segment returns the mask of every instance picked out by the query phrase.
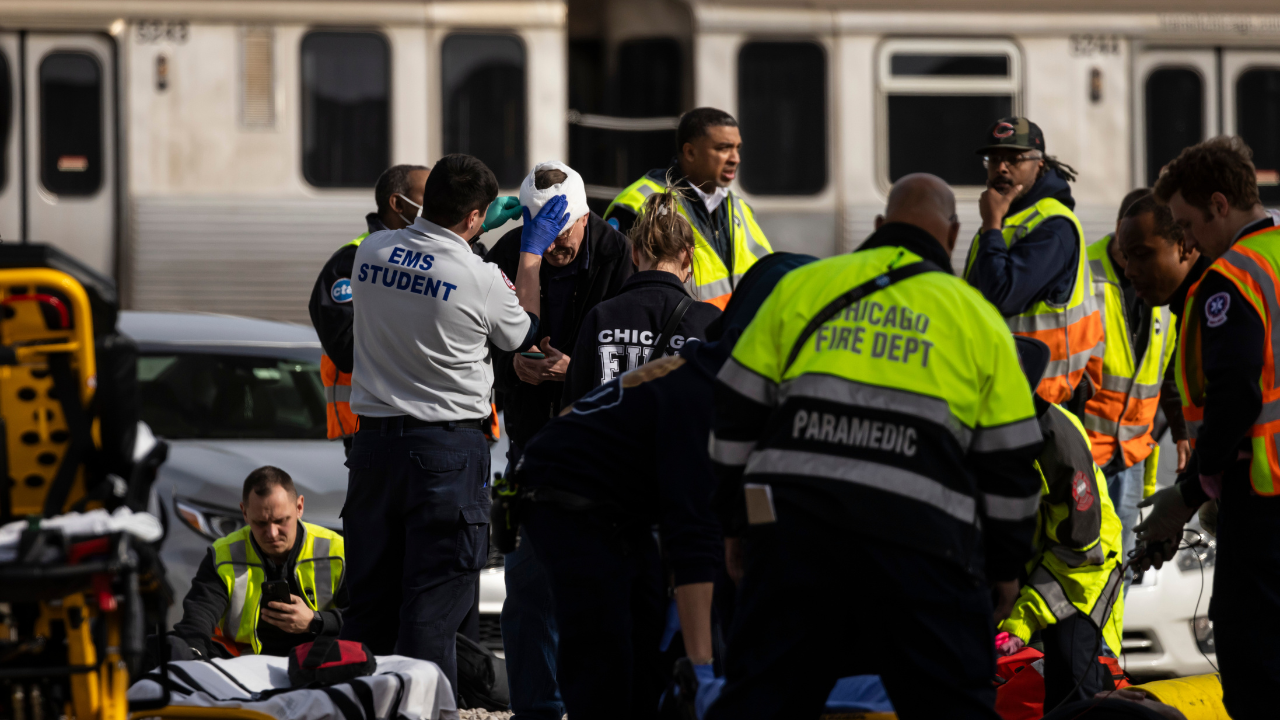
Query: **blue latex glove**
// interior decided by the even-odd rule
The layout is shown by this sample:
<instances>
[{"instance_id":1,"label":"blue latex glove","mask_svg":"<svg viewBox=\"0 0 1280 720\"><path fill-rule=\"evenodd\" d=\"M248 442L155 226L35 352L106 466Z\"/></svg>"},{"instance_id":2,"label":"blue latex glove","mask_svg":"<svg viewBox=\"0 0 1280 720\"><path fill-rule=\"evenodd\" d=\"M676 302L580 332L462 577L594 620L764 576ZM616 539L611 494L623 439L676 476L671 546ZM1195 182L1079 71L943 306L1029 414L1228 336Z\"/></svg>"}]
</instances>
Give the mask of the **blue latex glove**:
<instances>
[{"instance_id":1,"label":"blue latex glove","mask_svg":"<svg viewBox=\"0 0 1280 720\"><path fill-rule=\"evenodd\" d=\"M509 221L520 217L522 208L518 197L512 196L500 196L489 205L484 222L482 224L482 230L486 232L497 228Z\"/></svg>"},{"instance_id":2,"label":"blue latex glove","mask_svg":"<svg viewBox=\"0 0 1280 720\"><path fill-rule=\"evenodd\" d=\"M699 720L703 718L710 707L718 698L725 684L725 678L715 678L711 672L712 665L694 666L695 672L699 678L699 685L695 699L695 714ZM709 677L704 678L704 673L702 668L706 668L706 673Z\"/></svg>"},{"instance_id":3,"label":"blue latex glove","mask_svg":"<svg viewBox=\"0 0 1280 720\"><path fill-rule=\"evenodd\" d=\"M695 664L692 666L695 674L699 682L700 687L715 679L714 666L710 663L701 665Z\"/></svg>"},{"instance_id":4,"label":"blue latex glove","mask_svg":"<svg viewBox=\"0 0 1280 720\"><path fill-rule=\"evenodd\" d=\"M568 222L567 199L566 195L557 195L545 204L536 217L531 219L528 208L522 207L524 224L522 228L520 247L520 251L541 256L549 248Z\"/></svg>"}]
</instances>

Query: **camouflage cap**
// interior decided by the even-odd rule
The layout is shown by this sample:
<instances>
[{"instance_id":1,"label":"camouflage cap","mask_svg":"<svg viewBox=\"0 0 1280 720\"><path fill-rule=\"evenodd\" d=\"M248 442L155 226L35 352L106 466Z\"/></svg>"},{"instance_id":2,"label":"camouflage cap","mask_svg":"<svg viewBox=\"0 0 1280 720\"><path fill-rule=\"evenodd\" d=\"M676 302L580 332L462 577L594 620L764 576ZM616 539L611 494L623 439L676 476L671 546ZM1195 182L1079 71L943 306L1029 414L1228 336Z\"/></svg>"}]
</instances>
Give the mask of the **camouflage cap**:
<instances>
[{"instance_id":1,"label":"camouflage cap","mask_svg":"<svg viewBox=\"0 0 1280 720\"><path fill-rule=\"evenodd\" d=\"M1000 149L1021 150L1037 150L1043 153L1045 149L1044 137L1040 128L1034 123L1024 117L1009 117L1000 119L990 127L985 137L988 143L975 151L976 154L982 154L992 150Z\"/></svg>"}]
</instances>

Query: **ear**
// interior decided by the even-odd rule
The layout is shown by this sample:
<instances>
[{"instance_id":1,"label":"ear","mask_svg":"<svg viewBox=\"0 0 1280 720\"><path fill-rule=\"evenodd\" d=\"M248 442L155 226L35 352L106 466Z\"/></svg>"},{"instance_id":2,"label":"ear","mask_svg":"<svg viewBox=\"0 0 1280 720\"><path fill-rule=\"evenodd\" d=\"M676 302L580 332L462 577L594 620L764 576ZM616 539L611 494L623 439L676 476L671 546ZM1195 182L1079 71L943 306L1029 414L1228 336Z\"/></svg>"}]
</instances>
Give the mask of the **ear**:
<instances>
[{"instance_id":1,"label":"ear","mask_svg":"<svg viewBox=\"0 0 1280 720\"><path fill-rule=\"evenodd\" d=\"M693 259L693 251L690 249L682 250L681 259L681 268L682 270L691 268Z\"/></svg>"},{"instance_id":2,"label":"ear","mask_svg":"<svg viewBox=\"0 0 1280 720\"><path fill-rule=\"evenodd\" d=\"M693 160L696 154L696 150L692 143L686 142L681 149L681 156L687 160Z\"/></svg>"},{"instance_id":3,"label":"ear","mask_svg":"<svg viewBox=\"0 0 1280 720\"><path fill-rule=\"evenodd\" d=\"M1210 202L1211 207L1217 217L1224 217L1230 212L1230 203L1222 192L1216 192L1211 195Z\"/></svg>"},{"instance_id":4,"label":"ear","mask_svg":"<svg viewBox=\"0 0 1280 720\"><path fill-rule=\"evenodd\" d=\"M956 246L961 225L959 221L952 221L948 231L948 237L945 248L949 258L953 252Z\"/></svg>"},{"instance_id":5,"label":"ear","mask_svg":"<svg viewBox=\"0 0 1280 720\"><path fill-rule=\"evenodd\" d=\"M247 514L244 503L242 501L239 506L246 524L249 524L249 520Z\"/></svg>"},{"instance_id":6,"label":"ear","mask_svg":"<svg viewBox=\"0 0 1280 720\"><path fill-rule=\"evenodd\" d=\"M389 209L395 213L401 213L403 209L403 202L396 193L394 193L389 196L387 203Z\"/></svg>"},{"instance_id":7,"label":"ear","mask_svg":"<svg viewBox=\"0 0 1280 720\"><path fill-rule=\"evenodd\" d=\"M874 221L874 226L875 230L879 230L886 222L886 221L883 215L877 215Z\"/></svg>"},{"instance_id":8,"label":"ear","mask_svg":"<svg viewBox=\"0 0 1280 720\"><path fill-rule=\"evenodd\" d=\"M305 497L302 495L298 495L296 509L297 516L300 520L304 512L304 505Z\"/></svg>"}]
</instances>

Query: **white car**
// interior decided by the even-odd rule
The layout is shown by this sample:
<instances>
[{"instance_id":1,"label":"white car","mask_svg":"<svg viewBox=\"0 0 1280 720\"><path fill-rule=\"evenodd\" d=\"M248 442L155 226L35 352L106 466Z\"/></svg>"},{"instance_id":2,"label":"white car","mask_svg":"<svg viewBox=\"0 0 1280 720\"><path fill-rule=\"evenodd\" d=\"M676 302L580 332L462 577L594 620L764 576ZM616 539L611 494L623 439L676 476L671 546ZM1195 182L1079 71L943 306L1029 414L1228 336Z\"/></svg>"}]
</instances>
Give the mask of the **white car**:
<instances>
[{"instance_id":1,"label":"white car","mask_svg":"<svg viewBox=\"0 0 1280 720\"><path fill-rule=\"evenodd\" d=\"M1217 662L1212 623L1208 617L1216 557L1216 540L1201 530L1198 519L1192 518L1184 538L1190 542L1200 541L1204 545L1179 550L1173 562L1165 563L1160 570L1150 570L1132 584L1126 597L1121 665L1128 673L1145 678L1194 675L1213 672ZM1173 482L1176 456L1172 443L1166 439L1161 448L1160 487L1166 487Z\"/></svg>"},{"instance_id":2,"label":"white car","mask_svg":"<svg viewBox=\"0 0 1280 720\"><path fill-rule=\"evenodd\" d=\"M167 531L161 552L176 599L169 613L170 626L182 618L182 600L211 541L243 527L239 503L243 480L252 469L267 464L284 467L306 499L306 520L342 532L340 512L345 499L348 473L342 443L326 440L326 420L319 365L322 348L312 327L225 315L126 311L120 314L119 328L138 344L139 417L170 445L168 459L159 469L153 492L153 511L166 519ZM493 553L481 577L481 640L492 649L502 649L498 618L506 594L501 554ZM494 470L505 471L505 442L492 447Z\"/></svg>"}]
</instances>

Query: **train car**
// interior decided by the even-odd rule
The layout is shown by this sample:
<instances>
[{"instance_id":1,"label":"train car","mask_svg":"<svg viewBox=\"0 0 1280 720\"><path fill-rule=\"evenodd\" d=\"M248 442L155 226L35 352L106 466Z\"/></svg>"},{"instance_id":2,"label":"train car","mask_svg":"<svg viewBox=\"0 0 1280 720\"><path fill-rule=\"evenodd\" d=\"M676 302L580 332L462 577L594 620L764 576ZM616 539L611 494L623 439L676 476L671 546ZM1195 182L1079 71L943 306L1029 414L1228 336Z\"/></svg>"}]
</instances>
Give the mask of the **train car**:
<instances>
[{"instance_id":1,"label":"train car","mask_svg":"<svg viewBox=\"0 0 1280 720\"><path fill-rule=\"evenodd\" d=\"M1112 229L1119 199L1132 187L1147 184L1182 147L1220 133L1239 133L1253 146L1265 202L1280 205L1280 8L1264 0L1223 0L1211 6L1180 0L1082 0L1048 13L1041 4L1000 0L453 0L302 1L298 0L0 0L0 240L53 242L120 280L125 307L226 312L305 323L307 296L319 267L336 247L362 231L375 177L388 163L429 163L446 152L470 152L487 161L508 193L537 160L564 159L584 173L593 205L600 211L621 187L673 157L675 119L690 107L713 104L738 116L745 144L738 185L776 248L825 255L850 251L868 234L893 179L913 171L933 171L957 187L964 237L955 257L961 258L978 224L977 203L984 175L973 149L996 116L1028 115L1045 129L1048 152L1078 169L1077 210L1091 239Z\"/></svg>"}]
</instances>

